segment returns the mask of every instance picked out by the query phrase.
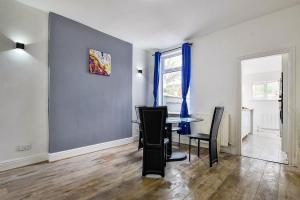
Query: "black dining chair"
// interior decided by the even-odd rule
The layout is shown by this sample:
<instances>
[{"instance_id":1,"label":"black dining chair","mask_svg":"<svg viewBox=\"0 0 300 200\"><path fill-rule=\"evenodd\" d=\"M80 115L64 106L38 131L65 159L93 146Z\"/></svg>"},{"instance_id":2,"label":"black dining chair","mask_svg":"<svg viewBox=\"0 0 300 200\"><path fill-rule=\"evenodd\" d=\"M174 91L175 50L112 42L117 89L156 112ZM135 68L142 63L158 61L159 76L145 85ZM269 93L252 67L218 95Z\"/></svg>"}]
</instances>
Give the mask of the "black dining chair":
<instances>
[{"instance_id":1,"label":"black dining chair","mask_svg":"<svg viewBox=\"0 0 300 200\"><path fill-rule=\"evenodd\" d=\"M201 140L210 142L209 143L209 151L210 167L212 167L212 164L216 162L218 163L218 159L217 142L217 137L219 128L224 110L224 107L215 107L210 132L210 134L201 133L193 134L189 136L189 162L190 160L191 144L191 140L194 139L198 140L198 156L199 158L200 142Z\"/></svg>"},{"instance_id":2,"label":"black dining chair","mask_svg":"<svg viewBox=\"0 0 300 200\"><path fill-rule=\"evenodd\" d=\"M139 129L139 134L138 145L138 149L139 151L142 147L143 149L143 133L141 125L140 120L139 108L142 107L147 107L145 106L135 106L136 118L138 123ZM159 106L159 108L163 108L167 114L167 118L168 117L168 113L167 106ZM175 131L180 129L175 129L176 127L173 129L172 127L172 131ZM167 134L165 134L165 138L167 138Z\"/></svg>"},{"instance_id":3,"label":"black dining chair","mask_svg":"<svg viewBox=\"0 0 300 200\"><path fill-rule=\"evenodd\" d=\"M143 134L141 125L140 120L139 108L142 107L146 107L144 106L135 106L136 118L138 123L139 129L139 134L138 145L138 149L139 151L142 147L143 149Z\"/></svg>"},{"instance_id":4,"label":"black dining chair","mask_svg":"<svg viewBox=\"0 0 300 200\"><path fill-rule=\"evenodd\" d=\"M154 107L140 107L139 110L141 125L143 132L143 168L142 175L145 176L148 174L155 174L160 175L164 178L165 173L164 169L166 165L166 148L169 140L165 138L166 117L167 117L166 113L164 108Z\"/></svg>"}]
</instances>

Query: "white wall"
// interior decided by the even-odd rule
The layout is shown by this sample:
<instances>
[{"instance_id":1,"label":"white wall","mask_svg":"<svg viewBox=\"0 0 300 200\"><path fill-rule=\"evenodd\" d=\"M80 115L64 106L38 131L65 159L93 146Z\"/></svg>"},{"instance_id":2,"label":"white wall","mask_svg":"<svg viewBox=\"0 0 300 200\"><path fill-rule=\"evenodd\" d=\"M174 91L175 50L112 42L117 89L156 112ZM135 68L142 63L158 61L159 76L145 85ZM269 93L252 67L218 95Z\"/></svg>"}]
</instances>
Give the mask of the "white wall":
<instances>
[{"instance_id":1,"label":"white wall","mask_svg":"<svg viewBox=\"0 0 300 200\"><path fill-rule=\"evenodd\" d=\"M47 159L48 147L48 78L47 56L48 25L48 14L16 2L9 0L1 0L0 3L0 139L0 171L12 165L17 166L25 163L36 162ZM16 152L16 145L31 144L32 150L21 152ZM15 49L15 41L26 43L25 50Z\"/></svg>"},{"instance_id":2,"label":"white wall","mask_svg":"<svg viewBox=\"0 0 300 200\"><path fill-rule=\"evenodd\" d=\"M48 68L48 13L43 12L24 5L18 2L10 0L0 0L0 134L1 138L0 143L0 171L7 169L37 162L48 159ZM147 80L149 70L147 66L148 52L133 46L132 88L133 92L132 105L143 105L147 103L147 89L148 85ZM29 151L17 152L15 146L31 144L32 149ZM15 42L25 42L25 51L15 49ZM137 74L137 68L143 69L143 75ZM133 135L137 134L135 126L133 126ZM135 112L133 108L132 115L135 120Z\"/></svg>"},{"instance_id":3,"label":"white wall","mask_svg":"<svg viewBox=\"0 0 300 200\"><path fill-rule=\"evenodd\" d=\"M154 69L154 55L153 57L154 51L148 51L147 56L148 60L147 61L148 66L147 81L147 105L152 106L153 106L154 101L153 92L153 85Z\"/></svg>"},{"instance_id":4,"label":"white wall","mask_svg":"<svg viewBox=\"0 0 300 200\"><path fill-rule=\"evenodd\" d=\"M148 60L147 54L148 52L142 49L138 48L134 46L133 49L133 56L132 77L132 119L136 119L135 105L146 105L147 103L147 89L148 85L147 83L148 73L147 58ZM138 128L136 124L133 124L132 128L132 132L133 136L137 136L138 134ZM144 73L140 74L137 71L138 69L142 69Z\"/></svg>"},{"instance_id":5,"label":"white wall","mask_svg":"<svg viewBox=\"0 0 300 200\"><path fill-rule=\"evenodd\" d=\"M276 72L269 72L243 75L242 82L243 80L242 91L243 89L242 96L243 94L242 102L242 106L253 109L253 127L255 132L261 128L270 128L279 129L280 128L279 124L280 120L279 113L279 104L278 100L256 100L252 98L252 86L254 83L258 83L270 81L279 81L281 76L281 70ZM242 66L245 67L252 67L250 66Z\"/></svg>"},{"instance_id":6,"label":"white wall","mask_svg":"<svg viewBox=\"0 0 300 200\"><path fill-rule=\"evenodd\" d=\"M290 8L262 17L210 34L206 36L192 39L193 44L192 49L192 66L191 89L191 105L192 113L201 113L212 112L214 106L219 105L224 105L226 111L231 115L230 134L231 152L236 152L237 122L237 114L239 111L236 106L240 97L238 89L239 81L239 59L244 56L292 47L300 48L300 6ZM299 135L300 127L300 78L300 62L300 51L296 51L296 83L297 87L296 96L297 107L295 108L297 116L297 132Z\"/></svg>"}]
</instances>

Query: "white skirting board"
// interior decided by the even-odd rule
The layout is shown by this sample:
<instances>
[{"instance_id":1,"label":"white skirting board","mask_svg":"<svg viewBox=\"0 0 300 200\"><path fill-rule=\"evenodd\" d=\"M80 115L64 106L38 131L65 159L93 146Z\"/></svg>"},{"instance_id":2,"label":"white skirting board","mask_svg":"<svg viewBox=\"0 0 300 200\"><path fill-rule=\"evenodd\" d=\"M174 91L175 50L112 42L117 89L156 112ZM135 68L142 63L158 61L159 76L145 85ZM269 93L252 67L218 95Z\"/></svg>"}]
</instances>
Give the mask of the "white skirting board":
<instances>
[{"instance_id":1,"label":"white skirting board","mask_svg":"<svg viewBox=\"0 0 300 200\"><path fill-rule=\"evenodd\" d=\"M18 158L1 162L0 163L0 171L5 171L11 169L12 169L29 165L45 161L49 160L48 159L48 153L43 153L41 154L37 154L20 158Z\"/></svg>"},{"instance_id":2,"label":"white skirting board","mask_svg":"<svg viewBox=\"0 0 300 200\"><path fill-rule=\"evenodd\" d=\"M128 137L130 138L125 138L117 140L107 142L103 143L96 144L88 146L77 148L64 151L52 153L49 154L49 162L51 162L59 160L68 158L85 154L97 151L114 147L127 144L134 142L136 138L134 137Z\"/></svg>"},{"instance_id":3,"label":"white skirting board","mask_svg":"<svg viewBox=\"0 0 300 200\"><path fill-rule=\"evenodd\" d=\"M0 162L0 172L8 170L33 164L45 161L47 161L51 162L76 156L77 156L93 152L105 149L114 147L131 143L138 139L137 138L136 136L134 137L126 138L108 142L92 145L64 151L49 154L47 153L37 154L25 157L19 158L14 159Z\"/></svg>"}]
</instances>

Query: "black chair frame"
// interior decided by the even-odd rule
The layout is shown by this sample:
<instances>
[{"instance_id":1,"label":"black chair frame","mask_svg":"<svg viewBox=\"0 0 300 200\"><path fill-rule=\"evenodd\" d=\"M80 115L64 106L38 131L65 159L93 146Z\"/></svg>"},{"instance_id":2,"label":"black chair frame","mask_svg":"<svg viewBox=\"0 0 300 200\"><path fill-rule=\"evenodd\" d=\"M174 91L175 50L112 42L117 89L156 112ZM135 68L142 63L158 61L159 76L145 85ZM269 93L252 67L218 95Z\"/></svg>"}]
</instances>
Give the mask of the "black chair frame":
<instances>
[{"instance_id":1,"label":"black chair frame","mask_svg":"<svg viewBox=\"0 0 300 200\"><path fill-rule=\"evenodd\" d=\"M144 106L135 106L135 108L136 116L139 128L139 132L138 145L138 149L139 151L142 147L143 149L143 133L141 124L140 119L139 108L142 107L146 107Z\"/></svg>"},{"instance_id":2,"label":"black chair frame","mask_svg":"<svg viewBox=\"0 0 300 200\"><path fill-rule=\"evenodd\" d=\"M224 107L215 107L215 108L211 125L210 134L199 133L197 134L193 134L189 136L189 160L190 162L191 144L191 140L193 139L198 140L198 157L200 157L200 142L201 140L206 141L209 143L209 154L210 166L211 168L214 163L218 163L218 159L217 140L218 132L224 110Z\"/></svg>"},{"instance_id":3,"label":"black chair frame","mask_svg":"<svg viewBox=\"0 0 300 200\"><path fill-rule=\"evenodd\" d=\"M162 108L144 107L140 107L139 110L141 125L143 132L143 168L142 175L145 176L148 174L154 174L161 175L163 178L165 174L164 169L166 165L166 147L167 141L165 138L166 114L165 110Z\"/></svg>"}]
</instances>

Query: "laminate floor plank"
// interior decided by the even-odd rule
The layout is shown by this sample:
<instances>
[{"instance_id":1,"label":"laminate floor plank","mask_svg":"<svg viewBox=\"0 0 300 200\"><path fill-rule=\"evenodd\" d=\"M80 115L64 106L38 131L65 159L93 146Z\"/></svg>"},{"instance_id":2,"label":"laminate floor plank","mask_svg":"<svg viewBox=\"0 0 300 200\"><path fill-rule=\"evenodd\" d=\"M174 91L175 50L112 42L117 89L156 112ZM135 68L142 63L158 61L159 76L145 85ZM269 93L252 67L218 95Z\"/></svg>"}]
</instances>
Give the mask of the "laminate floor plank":
<instances>
[{"instance_id":1,"label":"laminate floor plank","mask_svg":"<svg viewBox=\"0 0 300 200\"><path fill-rule=\"evenodd\" d=\"M300 195L300 170L296 168L274 163L222 153L220 154L219 163L210 168L207 149L201 148L199 159L196 154L196 148L192 149L191 163L187 160L167 163L165 171L165 177L155 176L142 177L142 150L137 151L137 143L132 144L121 146L63 160L51 163L42 163L6 171L0 173L0 200L45 200L100 200L116 200L147 199L151 200L162 199L173 199L177 200L190 199L213 199L234 199L299 199ZM181 150L187 151L187 147L181 144ZM178 147L174 146L175 151Z\"/></svg>"},{"instance_id":2,"label":"laminate floor plank","mask_svg":"<svg viewBox=\"0 0 300 200\"><path fill-rule=\"evenodd\" d=\"M288 166L282 165L281 167L279 179L279 184L278 199L299 200L300 198L300 170L296 168Z\"/></svg>"}]
</instances>

